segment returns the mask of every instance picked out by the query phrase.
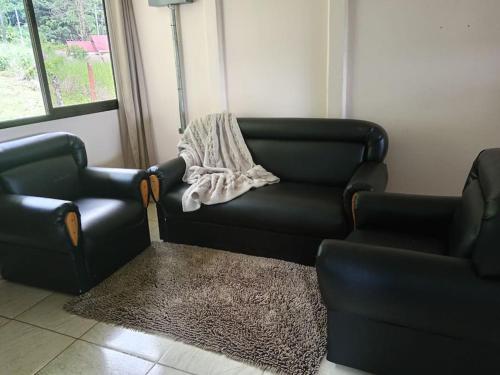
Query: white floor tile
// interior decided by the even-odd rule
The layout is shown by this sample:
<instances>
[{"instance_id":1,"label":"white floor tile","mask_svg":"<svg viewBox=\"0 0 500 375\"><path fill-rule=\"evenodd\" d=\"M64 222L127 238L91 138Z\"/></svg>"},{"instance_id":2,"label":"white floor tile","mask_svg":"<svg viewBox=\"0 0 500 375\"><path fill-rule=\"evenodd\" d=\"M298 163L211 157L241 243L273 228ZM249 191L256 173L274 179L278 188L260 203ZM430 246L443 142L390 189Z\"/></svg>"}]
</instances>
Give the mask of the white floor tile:
<instances>
[{"instance_id":1,"label":"white floor tile","mask_svg":"<svg viewBox=\"0 0 500 375\"><path fill-rule=\"evenodd\" d=\"M359 370L344 366L335 364L328 361L324 358L321 363L320 368L317 375L370 375L370 374ZM276 375L271 371L265 371L263 375Z\"/></svg>"},{"instance_id":2,"label":"white floor tile","mask_svg":"<svg viewBox=\"0 0 500 375\"><path fill-rule=\"evenodd\" d=\"M160 241L159 229L158 222L154 221L149 221L150 237L152 242L153 241Z\"/></svg>"},{"instance_id":3,"label":"white floor tile","mask_svg":"<svg viewBox=\"0 0 500 375\"><path fill-rule=\"evenodd\" d=\"M359 370L344 366L332 363L328 361L324 358L321 364L320 371L319 369L318 375L370 375L367 373Z\"/></svg>"},{"instance_id":4,"label":"white floor tile","mask_svg":"<svg viewBox=\"0 0 500 375\"><path fill-rule=\"evenodd\" d=\"M17 317L16 319L22 321L29 323L77 338L82 335L98 322L82 318L76 315L70 314L63 309L64 304L73 297L64 294L54 293L45 299Z\"/></svg>"},{"instance_id":5,"label":"white floor tile","mask_svg":"<svg viewBox=\"0 0 500 375\"><path fill-rule=\"evenodd\" d=\"M30 308L37 303L51 294L52 292L6 281L7 280L0 280L0 315L9 318L13 318Z\"/></svg>"},{"instance_id":6,"label":"white floor tile","mask_svg":"<svg viewBox=\"0 0 500 375\"><path fill-rule=\"evenodd\" d=\"M152 203L148 206L148 218L150 222L153 221L158 221L157 211L156 204Z\"/></svg>"},{"instance_id":7,"label":"white floor tile","mask_svg":"<svg viewBox=\"0 0 500 375\"><path fill-rule=\"evenodd\" d=\"M189 375L188 373L175 369L161 365L156 364L153 368L148 374L149 375Z\"/></svg>"},{"instance_id":8,"label":"white floor tile","mask_svg":"<svg viewBox=\"0 0 500 375\"><path fill-rule=\"evenodd\" d=\"M6 318L0 317L0 326L2 326L8 323L10 320Z\"/></svg>"},{"instance_id":9,"label":"white floor tile","mask_svg":"<svg viewBox=\"0 0 500 375\"><path fill-rule=\"evenodd\" d=\"M65 375L70 374L74 375L78 374L85 375L144 375L153 367L153 363L142 359L81 341L76 341L48 365L42 369L39 374L52 375Z\"/></svg>"},{"instance_id":10,"label":"white floor tile","mask_svg":"<svg viewBox=\"0 0 500 375\"><path fill-rule=\"evenodd\" d=\"M0 355L1 373L13 375L18 374L32 374L39 370L48 363L71 344L74 340L66 336L61 335L33 326L15 321L11 321L0 328Z\"/></svg>"},{"instance_id":11,"label":"white floor tile","mask_svg":"<svg viewBox=\"0 0 500 375\"><path fill-rule=\"evenodd\" d=\"M194 374L201 375L217 375L221 374L228 375L262 375L264 371L233 360L221 355L190 346L180 342L176 342L162 357L158 362L164 365Z\"/></svg>"},{"instance_id":12,"label":"white floor tile","mask_svg":"<svg viewBox=\"0 0 500 375\"><path fill-rule=\"evenodd\" d=\"M82 336L82 340L88 341L99 345L104 346L141 357L148 360L157 362L163 354L175 343L174 341L162 336L158 336L115 326L103 323L99 323Z\"/></svg>"}]
</instances>

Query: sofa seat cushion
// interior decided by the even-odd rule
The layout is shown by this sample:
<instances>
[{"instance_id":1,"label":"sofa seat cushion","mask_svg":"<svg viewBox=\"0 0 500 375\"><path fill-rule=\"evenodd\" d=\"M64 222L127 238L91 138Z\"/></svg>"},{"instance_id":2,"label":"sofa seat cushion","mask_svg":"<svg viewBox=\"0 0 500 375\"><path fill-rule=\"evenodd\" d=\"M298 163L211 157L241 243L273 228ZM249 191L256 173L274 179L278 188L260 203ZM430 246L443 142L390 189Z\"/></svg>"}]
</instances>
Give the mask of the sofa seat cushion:
<instances>
[{"instance_id":1,"label":"sofa seat cushion","mask_svg":"<svg viewBox=\"0 0 500 375\"><path fill-rule=\"evenodd\" d=\"M134 201L126 200L95 198L83 198L73 201L78 206L81 216L81 226L85 237L98 238L102 236L109 236L118 229L123 229L124 227L137 225L144 220L145 216L143 206L139 203Z\"/></svg>"},{"instance_id":2,"label":"sofa seat cushion","mask_svg":"<svg viewBox=\"0 0 500 375\"><path fill-rule=\"evenodd\" d=\"M373 230L361 230L359 229L352 232L346 239L347 241L378 246L382 246L403 249L418 251L428 253L439 254L443 255L447 253L447 241L443 239L433 236L410 233Z\"/></svg>"},{"instance_id":3,"label":"sofa seat cushion","mask_svg":"<svg viewBox=\"0 0 500 375\"><path fill-rule=\"evenodd\" d=\"M252 190L233 200L222 204L202 206L198 211L182 213L182 195L189 185L180 183L163 196L161 203L168 219L185 220L214 223L224 225L250 228L282 233L323 238L344 238L347 233L347 225L343 208L342 189L334 187L300 183L280 182L281 183L266 186Z\"/></svg>"}]
</instances>

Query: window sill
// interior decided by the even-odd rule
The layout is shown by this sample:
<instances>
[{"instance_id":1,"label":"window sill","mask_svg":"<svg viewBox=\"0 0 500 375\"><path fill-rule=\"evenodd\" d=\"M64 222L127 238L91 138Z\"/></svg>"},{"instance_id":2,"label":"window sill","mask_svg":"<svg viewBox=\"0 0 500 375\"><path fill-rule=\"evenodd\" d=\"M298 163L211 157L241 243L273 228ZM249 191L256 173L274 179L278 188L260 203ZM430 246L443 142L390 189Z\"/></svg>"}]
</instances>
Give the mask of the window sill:
<instances>
[{"instance_id":1,"label":"window sill","mask_svg":"<svg viewBox=\"0 0 500 375\"><path fill-rule=\"evenodd\" d=\"M118 109L118 101L116 100L111 100L85 104L62 107L53 109L53 113L46 115L5 121L0 123L0 129L4 129L14 127L39 123L44 122L79 116Z\"/></svg>"}]
</instances>

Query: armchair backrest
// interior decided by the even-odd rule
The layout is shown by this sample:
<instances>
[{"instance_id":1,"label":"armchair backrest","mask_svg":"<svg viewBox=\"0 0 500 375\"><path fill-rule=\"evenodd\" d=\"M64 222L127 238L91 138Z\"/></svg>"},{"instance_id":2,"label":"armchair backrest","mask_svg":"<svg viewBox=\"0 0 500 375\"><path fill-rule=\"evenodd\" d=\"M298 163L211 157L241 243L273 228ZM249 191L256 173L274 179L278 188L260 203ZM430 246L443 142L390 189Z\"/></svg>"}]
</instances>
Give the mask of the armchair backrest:
<instances>
[{"instance_id":1,"label":"armchair backrest","mask_svg":"<svg viewBox=\"0 0 500 375\"><path fill-rule=\"evenodd\" d=\"M451 255L455 256L472 258L478 272L482 276L500 276L500 148L483 150L474 162L468 177L463 191L461 204L456 211L451 229L450 247Z\"/></svg>"},{"instance_id":2,"label":"armchair backrest","mask_svg":"<svg viewBox=\"0 0 500 375\"><path fill-rule=\"evenodd\" d=\"M87 166L87 158L84 143L77 137L68 133L56 132L31 136L7 141L0 143L0 193L27 195L68 200L72 200L79 195L79 171Z\"/></svg>"},{"instance_id":3,"label":"armchair backrest","mask_svg":"<svg viewBox=\"0 0 500 375\"><path fill-rule=\"evenodd\" d=\"M238 118L238 122L247 145L255 162L280 177L281 181L303 182L345 187L359 164L365 161L383 161L387 152L388 140L386 132L377 124L365 121L341 119L309 119L271 118Z\"/></svg>"}]
</instances>

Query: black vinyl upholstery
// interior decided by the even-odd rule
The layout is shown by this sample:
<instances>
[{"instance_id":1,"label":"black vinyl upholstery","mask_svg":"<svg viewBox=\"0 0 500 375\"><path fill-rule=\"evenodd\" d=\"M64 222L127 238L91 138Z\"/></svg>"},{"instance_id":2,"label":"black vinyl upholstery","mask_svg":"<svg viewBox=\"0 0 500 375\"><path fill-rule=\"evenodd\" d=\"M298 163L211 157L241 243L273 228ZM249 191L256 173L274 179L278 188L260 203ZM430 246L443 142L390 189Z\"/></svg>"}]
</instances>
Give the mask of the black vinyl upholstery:
<instances>
[{"instance_id":1,"label":"black vinyl upholstery","mask_svg":"<svg viewBox=\"0 0 500 375\"><path fill-rule=\"evenodd\" d=\"M471 170L464 188L460 208L456 211L450 234L451 246L451 255L471 257L478 273L482 276L491 277L500 277L500 149L490 149L482 152L475 161Z\"/></svg>"},{"instance_id":2,"label":"black vinyl upholstery","mask_svg":"<svg viewBox=\"0 0 500 375\"><path fill-rule=\"evenodd\" d=\"M369 244L394 248L401 248L429 253L442 254L446 254L448 245L445 236L441 236L428 234L423 234L417 235L411 232L398 232L386 230L364 230L358 229L347 236L346 241L364 244L368 243Z\"/></svg>"},{"instance_id":3,"label":"black vinyl upholstery","mask_svg":"<svg viewBox=\"0 0 500 375\"><path fill-rule=\"evenodd\" d=\"M461 197L440 197L382 193L357 193L354 202L355 229L345 241L325 240L320 247L316 265L321 292L328 309L328 360L378 374L447 374L500 373L500 240L500 204L500 149L490 149L482 152L475 161Z\"/></svg>"},{"instance_id":4,"label":"black vinyl upholstery","mask_svg":"<svg viewBox=\"0 0 500 375\"><path fill-rule=\"evenodd\" d=\"M174 218L182 215L184 219L201 222L209 222L222 225L268 230L284 233L328 238L334 236L338 233L347 234L347 229L343 210L341 189L329 186L284 182L252 190L234 200L222 204L207 206L203 209L183 214L180 202L183 194L188 187L184 184L179 184L164 196L162 202L167 214L167 222L170 215Z\"/></svg>"},{"instance_id":5,"label":"black vinyl upholstery","mask_svg":"<svg viewBox=\"0 0 500 375\"><path fill-rule=\"evenodd\" d=\"M147 247L150 243L147 216L142 200L140 185L147 177L146 171L87 167L87 158L84 144L79 138L68 133L49 133L12 140L0 143L0 266L2 275L5 279L56 290L78 294L88 290ZM65 221L67 213L75 213L78 220L79 241L75 246L70 237Z\"/></svg>"},{"instance_id":6,"label":"black vinyl upholstery","mask_svg":"<svg viewBox=\"0 0 500 375\"><path fill-rule=\"evenodd\" d=\"M351 196L358 191L383 191L387 183L387 170L383 161L387 151L388 142L386 133L380 126L366 121L327 119L286 119L240 118L238 120L243 136L255 162L281 178L280 183L253 190L227 203L209 206L202 206L200 210L186 213L182 212L181 197L188 186L181 181L185 170L185 162L180 158L175 158L163 164L150 168L149 173L157 175L160 182L160 194L158 209L161 239L168 241L240 251L256 255L280 258L313 265L318 245L323 238L344 238L351 228Z\"/></svg>"}]
</instances>

